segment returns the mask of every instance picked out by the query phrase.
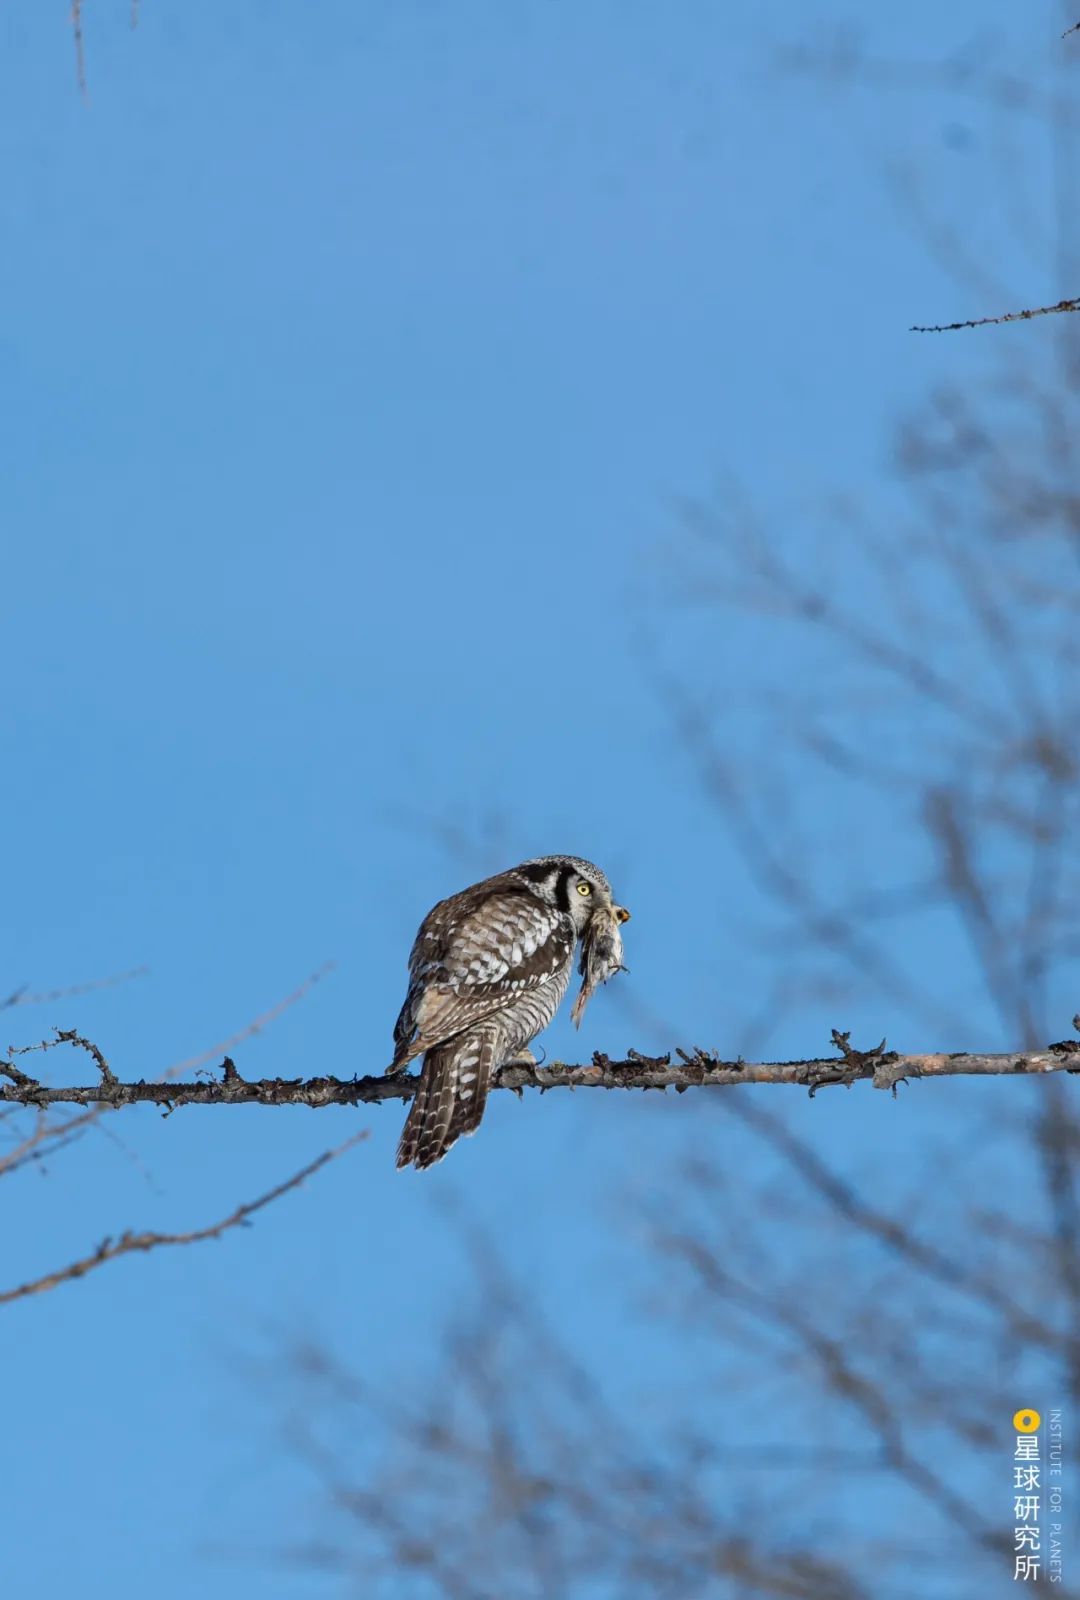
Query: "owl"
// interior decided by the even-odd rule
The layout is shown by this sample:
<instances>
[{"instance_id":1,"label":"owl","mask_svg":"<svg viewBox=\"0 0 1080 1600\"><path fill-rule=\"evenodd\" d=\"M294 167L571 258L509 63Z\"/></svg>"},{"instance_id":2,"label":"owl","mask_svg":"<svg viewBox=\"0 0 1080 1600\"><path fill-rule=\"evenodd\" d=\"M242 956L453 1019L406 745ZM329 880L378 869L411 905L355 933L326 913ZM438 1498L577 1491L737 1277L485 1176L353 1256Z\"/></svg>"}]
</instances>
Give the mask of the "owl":
<instances>
[{"instance_id":1,"label":"owl","mask_svg":"<svg viewBox=\"0 0 1080 1600\"><path fill-rule=\"evenodd\" d=\"M417 1056L423 1056L421 1076L398 1146L397 1167L427 1168L442 1158L459 1137L474 1133L481 1120L493 1074L510 1062L536 1063L526 1046L551 1022L568 989L576 946L597 911L606 922L625 923L631 913L614 904L609 882L599 867L579 858L555 855L529 860L437 903L421 924L409 958L410 985L394 1030L394 1059L386 1073L399 1074Z\"/></svg>"}]
</instances>

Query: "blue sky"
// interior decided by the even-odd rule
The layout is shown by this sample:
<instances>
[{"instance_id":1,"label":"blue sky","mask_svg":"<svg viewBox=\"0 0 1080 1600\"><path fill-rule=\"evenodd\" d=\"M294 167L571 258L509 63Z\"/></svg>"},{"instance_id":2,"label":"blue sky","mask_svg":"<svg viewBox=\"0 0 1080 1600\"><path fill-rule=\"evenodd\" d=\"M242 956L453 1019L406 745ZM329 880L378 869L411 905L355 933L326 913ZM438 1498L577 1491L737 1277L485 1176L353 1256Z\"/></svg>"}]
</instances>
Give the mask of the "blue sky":
<instances>
[{"instance_id":1,"label":"blue sky","mask_svg":"<svg viewBox=\"0 0 1080 1600\"><path fill-rule=\"evenodd\" d=\"M593 1002L578 1040L563 1017L546 1040L555 1056L658 1044L626 1007L678 1021L681 1041L736 1047L775 973L772 953L744 933L755 890L675 743L657 680L662 669L739 707L761 624L729 620L721 652L679 607L680 500L736 478L794 536L833 485L863 494L883 477L895 412L972 355L907 333L909 323L976 311L913 235L882 176L882 159L901 148L942 181L987 182L955 112L922 95L841 96L777 68L777 47L837 21L832 5L381 4L144 3L134 32L119 0L88 0L85 21L89 97L79 96L65 9L15 1L0 17L5 305L0 327L6 853L0 983L46 989L147 965L138 983L4 1018L17 1043L69 1025L97 1038L122 1076L148 1076L238 1030L329 958L338 966L310 997L237 1054L249 1075L373 1071L385 1064L412 932L429 905L471 877L529 855L564 850L599 860L631 909L624 1002L610 990ZM49 1269L125 1226L188 1228L211 1221L362 1125L369 1142L222 1244L125 1262L3 1315L8 1518L15 1529L60 1502L70 1540L4 1543L12 1594L136 1594L229 1596L252 1561L266 1600L326 1593L322 1579L257 1562L312 1489L277 1440L275 1383L241 1376L270 1329L317 1331L353 1356L420 1360L464 1286L450 1205L513 1228L512 1260L541 1285L549 1312L587 1341L622 1326L617 1264L629 1249L612 1205L627 1164L678 1139L687 1108L585 1095L494 1099L482 1134L424 1182L393 1172L399 1110L135 1114L88 1138L6 1199L4 1283ZM947 50L1016 25L1010 5L920 3L875 18L866 38L880 56ZM934 1138L934 1115L863 1093L830 1105L827 1139ZM992 261L1006 303L1042 298L1046 284L1019 250ZM785 1014L767 1042L778 1056L822 1048L825 1018ZM476 844L466 861L439 837L448 822ZM845 1021L881 1026L855 996ZM626 1345L628 1384L649 1334Z\"/></svg>"}]
</instances>

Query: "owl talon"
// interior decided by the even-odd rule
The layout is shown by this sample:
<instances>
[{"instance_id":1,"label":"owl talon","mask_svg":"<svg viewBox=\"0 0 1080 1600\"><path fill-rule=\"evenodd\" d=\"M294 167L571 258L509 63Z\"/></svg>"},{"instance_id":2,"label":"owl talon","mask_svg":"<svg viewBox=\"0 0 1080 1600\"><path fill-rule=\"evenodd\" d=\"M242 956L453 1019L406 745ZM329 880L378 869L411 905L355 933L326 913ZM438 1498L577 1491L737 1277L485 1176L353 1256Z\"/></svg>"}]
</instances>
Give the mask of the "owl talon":
<instances>
[{"instance_id":1,"label":"owl talon","mask_svg":"<svg viewBox=\"0 0 1080 1600\"><path fill-rule=\"evenodd\" d=\"M530 1049L524 1049L503 1063L504 1066L525 1067L535 1068L538 1064L537 1059Z\"/></svg>"},{"instance_id":2,"label":"owl talon","mask_svg":"<svg viewBox=\"0 0 1080 1600\"><path fill-rule=\"evenodd\" d=\"M531 1050L523 1049L509 1059L503 1062L499 1069L499 1076L508 1069L527 1070L533 1074L539 1063Z\"/></svg>"}]
</instances>

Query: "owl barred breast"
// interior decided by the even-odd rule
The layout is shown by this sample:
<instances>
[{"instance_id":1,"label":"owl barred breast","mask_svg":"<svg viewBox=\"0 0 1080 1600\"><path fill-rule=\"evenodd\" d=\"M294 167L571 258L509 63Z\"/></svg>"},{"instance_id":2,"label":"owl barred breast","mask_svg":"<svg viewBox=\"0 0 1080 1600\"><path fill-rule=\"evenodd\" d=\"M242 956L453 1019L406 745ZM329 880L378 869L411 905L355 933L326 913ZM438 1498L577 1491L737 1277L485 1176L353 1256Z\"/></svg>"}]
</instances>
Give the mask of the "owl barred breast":
<instances>
[{"instance_id":1,"label":"owl barred breast","mask_svg":"<svg viewBox=\"0 0 1080 1600\"><path fill-rule=\"evenodd\" d=\"M387 1073L400 1073L418 1056L423 1056L421 1076L398 1147L397 1165L425 1168L442 1159L458 1138L474 1132L480 1123L493 1074L514 1060L533 1060L526 1047L552 1020L570 983L576 945L597 910L622 923L630 914L614 904L607 876L592 863L569 855L533 859L470 887L436 904L421 924L409 958L410 986L394 1029L395 1057Z\"/></svg>"}]
</instances>

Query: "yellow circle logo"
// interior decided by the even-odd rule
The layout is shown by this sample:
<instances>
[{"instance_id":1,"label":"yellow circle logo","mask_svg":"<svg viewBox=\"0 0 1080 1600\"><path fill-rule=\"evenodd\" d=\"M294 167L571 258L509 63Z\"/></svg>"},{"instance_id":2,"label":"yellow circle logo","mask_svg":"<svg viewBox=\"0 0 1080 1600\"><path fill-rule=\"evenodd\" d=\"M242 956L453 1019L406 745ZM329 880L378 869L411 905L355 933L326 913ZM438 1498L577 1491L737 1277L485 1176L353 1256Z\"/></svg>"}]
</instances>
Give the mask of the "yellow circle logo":
<instances>
[{"instance_id":1,"label":"yellow circle logo","mask_svg":"<svg viewBox=\"0 0 1080 1600\"><path fill-rule=\"evenodd\" d=\"M1040 1412L1030 1409L1020 1409L1013 1415L1013 1423L1017 1432L1023 1434L1029 1434L1037 1431L1041 1422Z\"/></svg>"}]
</instances>

